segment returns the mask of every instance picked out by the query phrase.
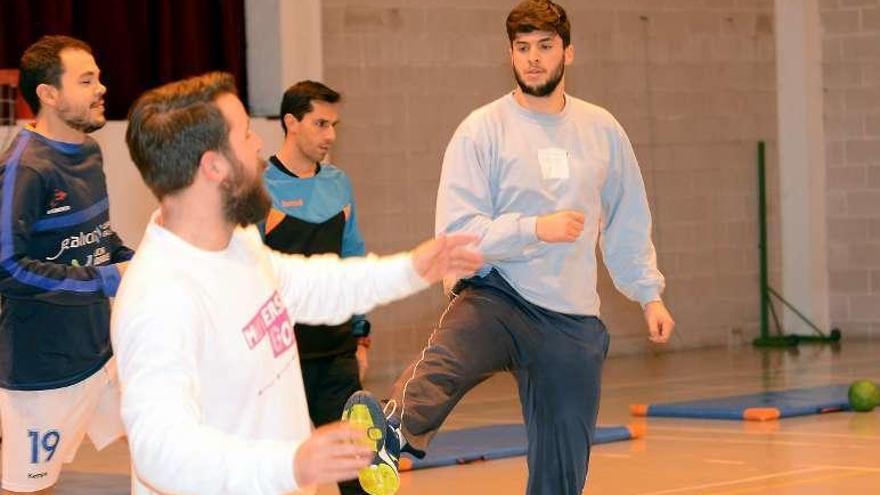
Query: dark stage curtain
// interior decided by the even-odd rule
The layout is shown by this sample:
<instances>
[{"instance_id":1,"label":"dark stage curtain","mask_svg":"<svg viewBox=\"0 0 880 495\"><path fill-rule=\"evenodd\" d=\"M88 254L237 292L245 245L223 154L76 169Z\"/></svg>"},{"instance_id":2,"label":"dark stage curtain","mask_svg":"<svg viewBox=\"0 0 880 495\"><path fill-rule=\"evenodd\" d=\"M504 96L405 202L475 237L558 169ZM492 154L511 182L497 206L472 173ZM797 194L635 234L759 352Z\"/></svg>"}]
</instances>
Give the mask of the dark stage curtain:
<instances>
[{"instance_id":1,"label":"dark stage curtain","mask_svg":"<svg viewBox=\"0 0 880 495\"><path fill-rule=\"evenodd\" d=\"M43 34L66 34L83 40L91 45L108 91L106 98L108 119L125 119L131 103L145 90L173 80L214 70L228 71L235 76L242 100L247 104L246 80L244 0L0 0L0 68L18 68L21 53Z\"/></svg>"}]
</instances>

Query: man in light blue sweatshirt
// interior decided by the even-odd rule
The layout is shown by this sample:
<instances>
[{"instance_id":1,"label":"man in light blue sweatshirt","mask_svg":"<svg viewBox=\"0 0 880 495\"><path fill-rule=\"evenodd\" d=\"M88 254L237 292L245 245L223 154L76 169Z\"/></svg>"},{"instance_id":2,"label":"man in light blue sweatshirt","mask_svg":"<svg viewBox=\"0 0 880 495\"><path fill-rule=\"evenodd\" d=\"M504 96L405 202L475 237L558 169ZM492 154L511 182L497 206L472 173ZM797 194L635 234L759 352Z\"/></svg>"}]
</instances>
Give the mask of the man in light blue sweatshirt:
<instances>
[{"instance_id":1,"label":"man in light blue sweatshirt","mask_svg":"<svg viewBox=\"0 0 880 495\"><path fill-rule=\"evenodd\" d=\"M497 371L511 371L517 380L528 437L529 495L576 495L583 491L598 409L602 368L610 337L599 317L596 247L598 243L616 288L643 307L651 342L667 343L675 324L661 299L665 280L656 267L656 254L651 239L651 217L641 174L627 135L608 111L564 93L564 71L573 59L569 22L563 8L548 0L528 0L517 5L507 18L511 62L517 85L514 91L471 113L457 129L445 153L437 201L436 233L465 232L478 235L486 264L476 277L451 282L454 296L420 358L407 369L395 385L387 409L392 422L399 422L404 450L420 455L461 396Z\"/></svg>"}]
</instances>

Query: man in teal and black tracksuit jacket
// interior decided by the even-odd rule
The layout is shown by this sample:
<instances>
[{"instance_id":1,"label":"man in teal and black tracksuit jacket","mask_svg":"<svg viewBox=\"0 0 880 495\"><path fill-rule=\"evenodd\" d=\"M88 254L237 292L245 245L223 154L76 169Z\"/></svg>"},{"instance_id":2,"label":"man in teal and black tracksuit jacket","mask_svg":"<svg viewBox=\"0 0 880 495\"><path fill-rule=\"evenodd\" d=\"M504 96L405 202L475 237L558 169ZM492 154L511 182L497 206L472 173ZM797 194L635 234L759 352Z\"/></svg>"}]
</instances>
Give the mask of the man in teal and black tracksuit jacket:
<instances>
[{"instance_id":1,"label":"man in teal and black tracksuit jacket","mask_svg":"<svg viewBox=\"0 0 880 495\"><path fill-rule=\"evenodd\" d=\"M359 232L351 183L344 172L333 165L322 162L335 141L335 127L339 120L339 93L318 82L303 81L288 88L283 97L280 110L285 137L281 149L270 160L263 178L273 202L272 209L262 227L265 242L269 247L282 252L309 255L332 253L344 257L365 255L364 243ZM340 420L346 400L351 394L361 389L361 377L366 369L370 324L362 315L340 325L328 326L295 325L295 335L301 359L303 381L311 419L318 426ZM342 495L360 495L365 493L355 480L338 484Z\"/></svg>"}]
</instances>

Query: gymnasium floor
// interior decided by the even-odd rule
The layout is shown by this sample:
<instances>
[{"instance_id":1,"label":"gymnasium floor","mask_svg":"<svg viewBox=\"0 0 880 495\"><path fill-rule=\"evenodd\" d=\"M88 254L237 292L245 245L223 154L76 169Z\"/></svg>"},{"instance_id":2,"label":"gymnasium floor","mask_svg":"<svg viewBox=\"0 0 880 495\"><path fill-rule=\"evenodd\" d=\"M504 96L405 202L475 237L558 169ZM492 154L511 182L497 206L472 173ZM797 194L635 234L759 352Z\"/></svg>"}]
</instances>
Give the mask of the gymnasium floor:
<instances>
[{"instance_id":1,"label":"gymnasium floor","mask_svg":"<svg viewBox=\"0 0 880 495\"><path fill-rule=\"evenodd\" d=\"M654 419L640 422L647 425L647 434L643 439L597 446L593 453L586 494L656 495L679 494L851 494L878 493L880 482L880 412L866 413L837 413L765 423L725 421ZM831 383L847 383L858 378L880 379L880 341L845 341L838 352L823 346L802 346L799 351L759 351L749 347L704 350L654 355L610 358L606 366L600 424L610 425L634 422L627 412L629 403L680 400ZM400 495L523 494L527 474L524 457L405 473ZM74 463L67 468L56 493L102 495L128 493L128 455L126 445L120 441L99 454L85 444ZM508 376L498 376L478 388L459 405L446 426L456 428L521 420L513 382ZM381 394L390 384L373 382L369 388ZM336 494L335 487L321 487L320 495Z\"/></svg>"}]
</instances>

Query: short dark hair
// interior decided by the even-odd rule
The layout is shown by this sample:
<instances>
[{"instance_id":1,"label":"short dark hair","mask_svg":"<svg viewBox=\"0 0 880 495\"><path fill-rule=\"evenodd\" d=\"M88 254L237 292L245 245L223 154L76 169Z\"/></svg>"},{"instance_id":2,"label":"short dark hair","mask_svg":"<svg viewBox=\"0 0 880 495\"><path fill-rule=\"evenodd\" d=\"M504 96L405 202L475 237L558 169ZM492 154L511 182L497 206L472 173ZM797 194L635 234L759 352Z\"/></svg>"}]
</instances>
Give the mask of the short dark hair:
<instances>
[{"instance_id":1,"label":"short dark hair","mask_svg":"<svg viewBox=\"0 0 880 495\"><path fill-rule=\"evenodd\" d=\"M525 0L518 4L509 14L506 21L507 33L511 44L515 38L517 34L528 33L535 31L543 31L554 32L562 38L564 48L568 46L571 40L570 36L571 28L566 12L561 6L550 0Z\"/></svg>"},{"instance_id":2,"label":"short dark hair","mask_svg":"<svg viewBox=\"0 0 880 495\"><path fill-rule=\"evenodd\" d=\"M234 78L230 73L214 72L167 84L148 91L139 97L129 111L126 139L130 154L146 184L158 199L187 187L192 184L202 156L206 151L214 150L223 151L228 149L229 125L216 103L216 99L223 94L237 94Z\"/></svg>"},{"instance_id":3,"label":"short dark hair","mask_svg":"<svg viewBox=\"0 0 880 495\"><path fill-rule=\"evenodd\" d=\"M315 100L330 103L335 103L339 102L341 98L341 94L319 82L309 80L305 80L297 83L287 89L283 96L280 108L281 125L285 135L287 134L287 129L283 119L286 114L292 114L297 121L301 121L304 115L314 110L312 103Z\"/></svg>"},{"instance_id":4,"label":"short dark hair","mask_svg":"<svg viewBox=\"0 0 880 495\"><path fill-rule=\"evenodd\" d=\"M48 35L42 37L36 42L27 48L20 59L19 90L34 114L38 114L41 108L41 104L35 89L41 84L49 84L57 88L61 88L61 79L64 69L60 56L61 52L66 49L79 49L91 54L92 50L88 44L82 41L71 37L60 35Z\"/></svg>"}]
</instances>

